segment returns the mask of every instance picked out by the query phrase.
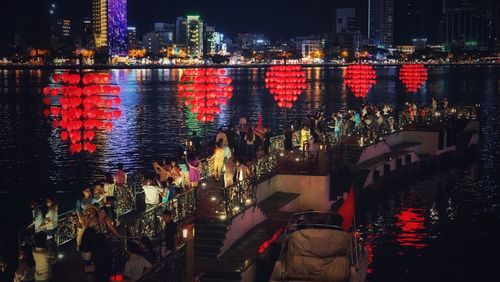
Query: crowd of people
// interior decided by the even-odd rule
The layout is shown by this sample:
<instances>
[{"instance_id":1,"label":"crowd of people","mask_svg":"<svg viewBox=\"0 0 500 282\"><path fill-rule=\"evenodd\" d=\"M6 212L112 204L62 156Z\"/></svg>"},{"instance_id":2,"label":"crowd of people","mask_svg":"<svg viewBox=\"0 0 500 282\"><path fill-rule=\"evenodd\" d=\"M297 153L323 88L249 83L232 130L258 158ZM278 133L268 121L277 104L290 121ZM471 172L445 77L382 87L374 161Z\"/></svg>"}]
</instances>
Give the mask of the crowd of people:
<instances>
[{"instance_id":1,"label":"crowd of people","mask_svg":"<svg viewBox=\"0 0 500 282\"><path fill-rule=\"evenodd\" d=\"M237 181L242 181L251 175L250 165L253 161L264 156L270 152L271 140L271 130L263 127L261 121L255 126L248 124L246 118L241 118L239 124L225 129L221 127L215 137L213 150L194 133L186 143L185 150L175 158L165 159L151 163L154 173L145 177L142 187L145 193L146 209L152 209L160 205L164 205L181 192L197 188L200 181L201 157L213 161L213 178L225 187L230 187ZM306 118L284 128L284 150L294 150L294 136L298 135L299 149L305 152L318 152L320 144L329 144L339 142L346 137L357 137L361 145L386 133L395 131L399 125L417 122L448 108L447 99L440 101L433 99L430 106L418 106L413 103L407 103L406 108L398 112L388 104L378 106L365 104L360 109L334 113L328 119L322 111L307 114ZM108 281L113 271L113 254L107 243L109 237L121 237L115 212L115 192L127 185L128 179L123 164L118 164L115 174L107 173L102 181L92 187L83 187L81 198L77 201L75 210L78 221L76 248L81 254L84 273L88 281ZM33 219L31 226L35 232L31 244L22 246L19 250L19 264L13 281L50 281L52 274L51 267L57 260L57 245L55 239L58 226L58 212L56 200L48 198L43 202L33 200L31 204ZM164 225L164 230L160 246L156 249L148 236L141 238L138 243L130 241L127 247L128 257L123 273L127 281L136 281L156 263L175 249L178 241L177 225L172 219L172 211L165 210L162 217Z\"/></svg>"}]
</instances>

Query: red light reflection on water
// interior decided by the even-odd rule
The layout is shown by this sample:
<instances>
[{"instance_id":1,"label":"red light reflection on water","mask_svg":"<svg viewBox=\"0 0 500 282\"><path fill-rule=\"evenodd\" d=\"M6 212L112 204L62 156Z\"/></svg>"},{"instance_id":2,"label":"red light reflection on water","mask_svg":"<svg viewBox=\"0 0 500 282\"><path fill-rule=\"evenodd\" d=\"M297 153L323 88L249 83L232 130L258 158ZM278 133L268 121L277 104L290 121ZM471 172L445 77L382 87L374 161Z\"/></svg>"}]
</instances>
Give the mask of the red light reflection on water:
<instances>
[{"instance_id":1,"label":"red light reflection on water","mask_svg":"<svg viewBox=\"0 0 500 282\"><path fill-rule=\"evenodd\" d=\"M401 229L401 232L397 234L396 241L400 246L415 247L413 248L420 249L428 246L427 244L422 242L428 234L422 231L425 229L424 222L424 209L420 208L408 208L403 210L395 216L397 220L395 224L397 226Z\"/></svg>"}]
</instances>

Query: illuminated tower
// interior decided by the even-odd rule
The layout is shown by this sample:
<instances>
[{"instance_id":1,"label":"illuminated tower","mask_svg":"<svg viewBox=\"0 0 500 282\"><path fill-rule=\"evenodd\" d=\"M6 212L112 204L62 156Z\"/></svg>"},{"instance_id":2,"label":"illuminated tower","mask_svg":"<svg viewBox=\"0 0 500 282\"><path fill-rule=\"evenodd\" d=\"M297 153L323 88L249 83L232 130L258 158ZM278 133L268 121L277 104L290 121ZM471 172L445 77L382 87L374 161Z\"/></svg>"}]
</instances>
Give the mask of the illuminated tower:
<instances>
[{"instance_id":1,"label":"illuminated tower","mask_svg":"<svg viewBox=\"0 0 500 282\"><path fill-rule=\"evenodd\" d=\"M192 58L201 58L203 54L203 22L199 16L191 15L187 15L187 44L188 56Z\"/></svg>"},{"instance_id":2,"label":"illuminated tower","mask_svg":"<svg viewBox=\"0 0 500 282\"><path fill-rule=\"evenodd\" d=\"M394 0L368 0L368 35L371 40L378 46L385 47L390 47L393 45L394 13Z\"/></svg>"},{"instance_id":3,"label":"illuminated tower","mask_svg":"<svg viewBox=\"0 0 500 282\"><path fill-rule=\"evenodd\" d=\"M96 50L107 50L110 56L125 56L127 53L127 0L93 0L93 13L94 39Z\"/></svg>"}]
</instances>

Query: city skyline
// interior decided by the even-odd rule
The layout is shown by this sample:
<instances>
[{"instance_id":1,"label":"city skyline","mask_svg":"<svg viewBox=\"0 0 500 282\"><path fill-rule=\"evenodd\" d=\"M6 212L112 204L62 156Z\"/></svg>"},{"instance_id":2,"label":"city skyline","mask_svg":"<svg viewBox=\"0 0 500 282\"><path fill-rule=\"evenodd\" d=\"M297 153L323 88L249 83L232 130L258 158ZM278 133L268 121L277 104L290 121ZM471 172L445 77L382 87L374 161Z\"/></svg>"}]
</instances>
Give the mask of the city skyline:
<instances>
[{"instance_id":1,"label":"city skyline","mask_svg":"<svg viewBox=\"0 0 500 282\"><path fill-rule=\"evenodd\" d=\"M141 34L149 32L151 25L155 22L174 22L177 17L185 15L189 13L198 14L209 24L216 25L221 32L233 37L239 33L264 33L273 40L296 36L329 33L334 30L335 12L337 8L355 8L360 19L360 27L363 34L367 34L368 0L344 1L317 1L313 3L295 0L289 1L280 0L268 1L253 1L249 3L233 3L227 0L220 0L209 2L196 0L185 3L168 3L164 1L152 0L136 1L128 1L128 21L130 26L136 26ZM92 9L92 0L80 1L71 4L58 0L41 0L36 3L36 7L46 7L45 9L35 9L48 12L48 7L53 2L57 5L53 16L57 18L70 18L74 24L82 21L84 17L90 17ZM420 8L427 16L428 22L422 26L428 38L434 39L437 34L429 34L432 29L429 24L439 22L439 1L419 0L407 0L403 1L394 1L394 11L395 23L406 20L402 14L408 14L406 3L418 2ZM18 29L19 22L24 21L24 19L7 14L0 22L4 27L4 31L0 37L1 42L13 41L14 35ZM407 31L395 24L394 37L396 44L406 40ZM23 1L19 3L7 3L6 8L10 10L19 10ZM227 7L241 12L227 13ZM38 10L37 14L44 14Z\"/></svg>"}]
</instances>

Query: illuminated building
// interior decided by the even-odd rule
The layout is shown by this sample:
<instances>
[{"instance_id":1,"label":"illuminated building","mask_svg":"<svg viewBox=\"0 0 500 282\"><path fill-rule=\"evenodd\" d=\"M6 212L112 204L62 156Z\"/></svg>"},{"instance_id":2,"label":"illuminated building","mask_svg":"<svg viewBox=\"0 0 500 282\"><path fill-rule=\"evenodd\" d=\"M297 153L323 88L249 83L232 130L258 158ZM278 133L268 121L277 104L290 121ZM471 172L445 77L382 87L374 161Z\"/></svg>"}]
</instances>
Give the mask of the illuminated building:
<instances>
[{"instance_id":1,"label":"illuminated building","mask_svg":"<svg viewBox=\"0 0 500 282\"><path fill-rule=\"evenodd\" d=\"M174 39L175 25L162 22L158 22L154 23L154 32L159 36L161 45L169 44L174 42Z\"/></svg>"},{"instance_id":2,"label":"illuminated building","mask_svg":"<svg viewBox=\"0 0 500 282\"><path fill-rule=\"evenodd\" d=\"M224 36L223 34L216 31L214 26L206 26L205 29L205 33L204 40L205 38L204 46L204 50L206 55L213 55L217 54L222 53L223 46Z\"/></svg>"},{"instance_id":3,"label":"illuminated building","mask_svg":"<svg viewBox=\"0 0 500 282\"><path fill-rule=\"evenodd\" d=\"M376 45L384 48L388 48L393 45L394 15L394 0L368 0L368 35L370 40Z\"/></svg>"},{"instance_id":4,"label":"illuminated building","mask_svg":"<svg viewBox=\"0 0 500 282\"><path fill-rule=\"evenodd\" d=\"M322 41L320 40L304 40L301 47L302 55L303 58L321 58L322 56L323 48Z\"/></svg>"},{"instance_id":5,"label":"illuminated building","mask_svg":"<svg viewBox=\"0 0 500 282\"><path fill-rule=\"evenodd\" d=\"M187 32L187 44L188 56L191 58L201 58L203 54L203 22L200 17L201 16L195 15L188 15L186 20Z\"/></svg>"},{"instance_id":6,"label":"illuminated building","mask_svg":"<svg viewBox=\"0 0 500 282\"><path fill-rule=\"evenodd\" d=\"M176 43L183 45L187 44L187 21L185 17L178 17L176 21L175 28L175 39Z\"/></svg>"},{"instance_id":7,"label":"illuminated building","mask_svg":"<svg viewBox=\"0 0 500 282\"><path fill-rule=\"evenodd\" d=\"M262 34L250 34L246 33L244 34L239 34L236 38L236 43L240 49L245 50L252 50L256 51L264 49L269 45L269 40L265 39L264 35Z\"/></svg>"},{"instance_id":8,"label":"illuminated building","mask_svg":"<svg viewBox=\"0 0 500 282\"><path fill-rule=\"evenodd\" d=\"M157 36L159 35L154 32L150 32L143 35L143 46L149 54L155 55L155 56L159 54L160 46L160 38Z\"/></svg>"},{"instance_id":9,"label":"illuminated building","mask_svg":"<svg viewBox=\"0 0 500 282\"><path fill-rule=\"evenodd\" d=\"M93 36L92 21L88 18L84 18L83 22L82 23L80 37L80 46L86 49L93 49L94 46L93 41Z\"/></svg>"},{"instance_id":10,"label":"illuminated building","mask_svg":"<svg viewBox=\"0 0 500 282\"><path fill-rule=\"evenodd\" d=\"M356 10L353 8L342 8L336 10L335 25L335 33L334 37L335 45L341 48L350 50L353 54L359 51L362 44L362 37L360 29L360 19L356 15Z\"/></svg>"},{"instance_id":11,"label":"illuminated building","mask_svg":"<svg viewBox=\"0 0 500 282\"><path fill-rule=\"evenodd\" d=\"M127 28L127 36L128 46L129 50L134 49L138 47L137 36L137 32L136 27L132 27L130 26L128 27Z\"/></svg>"},{"instance_id":12,"label":"illuminated building","mask_svg":"<svg viewBox=\"0 0 500 282\"><path fill-rule=\"evenodd\" d=\"M455 5L449 4L446 15L446 22L445 43L448 48L446 49L455 48L469 50L488 49L491 41L491 13L486 5L479 5L475 3L467 1L462 1L459 3L455 3Z\"/></svg>"},{"instance_id":13,"label":"illuminated building","mask_svg":"<svg viewBox=\"0 0 500 282\"><path fill-rule=\"evenodd\" d=\"M98 50L107 50L110 56L127 56L127 0L93 0L93 15L94 37L95 48Z\"/></svg>"}]
</instances>

